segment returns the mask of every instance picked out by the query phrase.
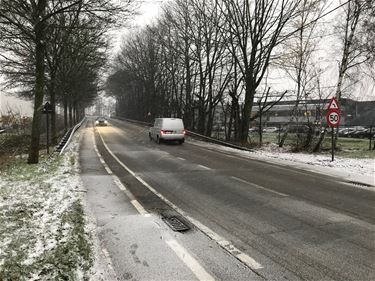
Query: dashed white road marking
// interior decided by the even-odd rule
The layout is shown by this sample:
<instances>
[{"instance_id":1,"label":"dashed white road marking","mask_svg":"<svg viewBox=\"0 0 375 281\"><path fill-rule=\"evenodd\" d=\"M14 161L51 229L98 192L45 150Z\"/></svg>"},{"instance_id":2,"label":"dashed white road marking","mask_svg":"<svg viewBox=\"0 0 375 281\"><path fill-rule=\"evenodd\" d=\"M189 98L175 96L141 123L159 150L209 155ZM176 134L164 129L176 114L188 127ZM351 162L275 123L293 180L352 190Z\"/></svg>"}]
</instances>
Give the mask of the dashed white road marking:
<instances>
[{"instance_id":1,"label":"dashed white road marking","mask_svg":"<svg viewBox=\"0 0 375 281\"><path fill-rule=\"evenodd\" d=\"M206 170L210 170L212 169L208 167L203 165L199 165L197 166Z\"/></svg>"},{"instance_id":2,"label":"dashed white road marking","mask_svg":"<svg viewBox=\"0 0 375 281\"><path fill-rule=\"evenodd\" d=\"M195 275L199 280L206 281L212 281L216 280L198 263L198 261L191 256L186 249L181 246L176 240L172 239L166 241L167 244L185 264Z\"/></svg>"},{"instance_id":3,"label":"dashed white road marking","mask_svg":"<svg viewBox=\"0 0 375 281\"><path fill-rule=\"evenodd\" d=\"M232 176L231 178L242 183L249 185L258 189L260 189L276 194L284 197L288 197L289 195L279 192L273 190L256 184L254 183L249 182L240 178Z\"/></svg>"},{"instance_id":4,"label":"dashed white road marking","mask_svg":"<svg viewBox=\"0 0 375 281\"><path fill-rule=\"evenodd\" d=\"M112 176L114 182L119 189L124 192L127 197L129 198L130 202L140 214L146 217L149 217L150 215L138 201L136 200L134 195L122 184L120 180L112 171L106 163L104 159L98 149L96 144L95 137L93 134L94 150L95 150L100 161L103 165L108 174Z\"/></svg>"},{"instance_id":5,"label":"dashed white road marking","mask_svg":"<svg viewBox=\"0 0 375 281\"><path fill-rule=\"evenodd\" d=\"M104 146L110 155L130 174L157 196L166 203L173 209L184 217L194 225L201 231L213 240L225 250L233 256L250 268L254 270L262 269L264 267L252 258L238 249L228 241L223 238L212 230L195 219L187 215L183 210L178 207L157 191L140 177L138 176L119 159L109 148L105 142L99 131L100 137Z\"/></svg>"},{"instance_id":6,"label":"dashed white road marking","mask_svg":"<svg viewBox=\"0 0 375 281\"><path fill-rule=\"evenodd\" d=\"M181 157L177 157L177 159L184 161L185 161L187 160Z\"/></svg>"}]
</instances>

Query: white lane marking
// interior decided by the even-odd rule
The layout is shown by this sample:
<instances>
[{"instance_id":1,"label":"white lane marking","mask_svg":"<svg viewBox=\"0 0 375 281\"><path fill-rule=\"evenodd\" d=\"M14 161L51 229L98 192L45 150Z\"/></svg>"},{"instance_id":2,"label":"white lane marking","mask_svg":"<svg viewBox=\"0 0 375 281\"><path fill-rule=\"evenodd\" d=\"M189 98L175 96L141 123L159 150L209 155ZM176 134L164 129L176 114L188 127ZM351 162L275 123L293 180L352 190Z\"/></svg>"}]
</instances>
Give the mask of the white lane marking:
<instances>
[{"instance_id":1,"label":"white lane marking","mask_svg":"<svg viewBox=\"0 0 375 281\"><path fill-rule=\"evenodd\" d=\"M132 204L137 210L140 214L145 216L149 214L148 213L139 202L140 201L134 200L131 201Z\"/></svg>"},{"instance_id":2,"label":"white lane marking","mask_svg":"<svg viewBox=\"0 0 375 281\"><path fill-rule=\"evenodd\" d=\"M167 244L185 264L195 275L199 280L209 281L213 281L215 280L198 262L198 261L191 256L186 249L181 246L176 240L172 239L173 240L167 240L166 242Z\"/></svg>"},{"instance_id":3,"label":"white lane marking","mask_svg":"<svg viewBox=\"0 0 375 281\"><path fill-rule=\"evenodd\" d=\"M103 158L97 147L94 135L93 134L94 150L95 150L100 161L103 165L109 175L110 174L112 177L114 182L119 189L124 192L127 197L129 198L130 202L140 214L146 217L149 217L150 215L138 201L136 200L134 195L128 190L126 188L121 182L119 178L115 175L106 163Z\"/></svg>"},{"instance_id":4,"label":"white lane marking","mask_svg":"<svg viewBox=\"0 0 375 281\"><path fill-rule=\"evenodd\" d=\"M292 163L288 164L283 164L289 166L285 167L281 167L282 163L276 163L271 161L274 159L260 159L256 157L249 155L249 157L248 157L244 155L233 155L227 154L229 153L225 151L220 148L212 147L206 147L203 145L192 142L189 142L189 144L202 148L205 148L213 152L220 153L225 156L230 158L234 158L239 160L252 161L257 161L273 167L277 169L283 170L306 176L306 174L304 171L308 171L316 174L318 175L310 174L308 175L315 178L320 178L322 177L318 174L318 172L308 168L295 167ZM237 153L240 151L236 151L233 153ZM303 171L299 171L295 169L299 169ZM253 152L248 152L251 153Z\"/></svg>"},{"instance_id":5,"label":"white lane marking","mask_svg":"<svg viewBox=\"0 0 375 281\"><path fill-rule=\"evenodd\" d=\"M179 208L165 197L157 191L141 178L138 176L123 163L121 161L109 148L99 132L100 137L104 146L110 155L129 173L133 176L141 183L145 186L152 192L166 203L173 209L184 217L199 229L205 234L213 240L225 250L235 257L250 268L254 270L263 268L263 266L257 262L252 258L235 247L228 241L223 238L212 230L195 219L192 218L186 214L183 210Z\"/></svg>"},{"instance_id":6,"label":"white lane marking","mask_svg":"<svg viewBox=\"0 0 375 281\"><path fill-rule=\"evenodd\" d=\"M184 161L185 161L187 160L181 157L177 157L177 159Z\"/></svg>"},{"instance_id":7,"label":"white lane marking","mask_svg":"<svg viewBox=\"0 0 375 281\"><path fill-rule=\"evenodd\" d=\"M199 165L197 166L206 170L210 170L212 169L203 165Z\"/></svg>"},{"instance_id":8,"label":"white lane marking","mask_svg":"<svg viewBox=\"0 0 375 281\"><path fill-rule=\"evenodd\" d=\"M260 189L276 194L284 197L288 197L289 195L279 192L273 190L256 184L254 183L249 182L240 178L232 176L231 178L242 183L252 186L258 189Z\"/></svg>"},{"instance_id":9,"label":"white lane marking","mask_svg":"<svg viewBox=\"0 0 375 281\"><path fill-rule=\"evenodd\" d=\"M112 172L106 164L105 162L104 164L103 164L105 169L109 175L110 175L114 174Z\"/></svg>"},{"instance_id":10,"label":"white lane marking","mask_svg":"<svg viewBox=\"0 0 375 281\"><path fill-rule=\"evenodd\" d=\"M252 258L237 248L227 240L226 240L222 237L209 228L198 221L188 216L187 215L187 219L192 223L199 229L209 237L217 243L224 249L243 263L249 267L254 270L262 269L264 267L259 263L257 262Z\"/></svg>"}]
</instances>

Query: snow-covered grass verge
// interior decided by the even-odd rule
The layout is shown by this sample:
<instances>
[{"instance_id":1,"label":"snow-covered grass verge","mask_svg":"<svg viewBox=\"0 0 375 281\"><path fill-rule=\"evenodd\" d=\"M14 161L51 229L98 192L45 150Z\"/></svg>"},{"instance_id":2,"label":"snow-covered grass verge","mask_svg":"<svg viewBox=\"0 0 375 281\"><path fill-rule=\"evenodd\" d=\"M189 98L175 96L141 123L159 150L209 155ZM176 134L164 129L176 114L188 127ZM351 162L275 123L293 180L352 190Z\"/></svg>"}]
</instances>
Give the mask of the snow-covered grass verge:
<instances>
[{"instance_id":1,"label":"snow-covered grass verge","mask_svg":"<svg viewBox=\"0 0 375 281\"><path fill-rule=\"evenodd\" d=\"M204 147L230 153L236 155L247 158L260 160L297 168L337 177L347 181L356 181L361 182L375 186L375 159L371 159L367 158L357 159L340 157L336 157L334 162L331 161L331 156L327 155L302 153L293 153L289 147L279 148L279 146L272 144L259 149L255 149L251 152L239 150L223 146L196 140L194 140L194 144ZM375 191L374 187L366 188L367 189Z\"/></svg>"},{"instance_id":2,"label":"snow-covered grass verge","mask_svg":"<svg viewBox=\"0 0 375 281\"><path fill-rule=\"evenodd\" d=\"M0 280L88 280L89 271L93 263L90 240L90 235L86 228L86 219L82 203L82 187L78 173L77 152L71 151L61 156L54 156L50 159L46 156L41 157L39 165L27 165L23 159L10 160L0 172Z\"/></svg>"}]
</instances>

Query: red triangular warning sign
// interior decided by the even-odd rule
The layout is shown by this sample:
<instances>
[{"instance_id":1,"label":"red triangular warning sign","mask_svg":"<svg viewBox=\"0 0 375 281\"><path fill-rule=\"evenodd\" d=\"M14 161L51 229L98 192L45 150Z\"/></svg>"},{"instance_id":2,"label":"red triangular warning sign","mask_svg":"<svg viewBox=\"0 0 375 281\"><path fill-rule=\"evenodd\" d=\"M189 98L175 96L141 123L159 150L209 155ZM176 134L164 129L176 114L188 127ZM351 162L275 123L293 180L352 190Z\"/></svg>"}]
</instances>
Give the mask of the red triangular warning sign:
<instances>
[{"instance_id":1,"label":"red triangular warning sign","mask_svg":"<svg viewBox=\"0 0 375 281\"><path fill-rule=\"evenodd\" d=\"M333 97L330 101L327 109L330 110L339 110L339 105L336 99L336 98Z\"/></svg>"}]
</instances>

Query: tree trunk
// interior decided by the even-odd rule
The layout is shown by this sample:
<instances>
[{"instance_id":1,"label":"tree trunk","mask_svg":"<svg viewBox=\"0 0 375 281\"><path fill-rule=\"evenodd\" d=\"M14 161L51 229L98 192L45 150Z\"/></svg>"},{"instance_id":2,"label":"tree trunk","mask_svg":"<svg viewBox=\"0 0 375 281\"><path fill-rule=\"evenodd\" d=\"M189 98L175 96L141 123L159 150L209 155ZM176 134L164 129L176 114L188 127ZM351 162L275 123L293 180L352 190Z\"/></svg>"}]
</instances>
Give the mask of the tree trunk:
<instances>
[{"instance_id":1,"label":"tree trunk","mask_svg":"<svg viewBox=\"0 0 375 281\"><path fill-rule=\"evenodd\" d=\"M199 107L198 122L198 133L203 134L205 133L206 114L205 110L204 105L202 102Z\"/></svg>"},{"instance_id":2,"label":"tree trunk","mask_svg":"<svg viewBox=\"0 0 375 281\"><path fill-rule=\"evenodd\" d=\"M68 130L68 105L67 98L65 95L64 100L64 127L66 133Z\"/></svg>"},{"instance_id":3,"label":"tree trunk","mask_svg":"<svg viewBox=\"0 0 375 281\"><path fill-rule=\"evenodd\" d=\"M35 44L36 42L35 51L35 86L34 107L32 127L30 149L29 148L28 163L31 164L35 164L39 162L40 129L41 127L41 119L44 94L44 87L45 79L44 75L45 67L44 61L45 55L45 44L44 40L45 36L45 23L39 20L43 17L46 7L46 0L39 0L37 10L38 20L35 26Z\"/></svg>"},{"instance_id":4,"label":"tree trunk","mask_svg":"<svg viewBox=\"0 0 375 281\"><path fill-rule=\"evenodd\" d=\"M69 113L69 127L72 128L73 126L73 111L71 103L70 102L68 107Z\"/></svg>"},{"instance_id":5,"label":"tree trunk","mask_svg":"<svg viewBox=\"0 0 375 281\"><path fill-rule=\"evenodd\" d=\"M253 105L253 101L255 93L255 88L253 85L252 81L249 79L247 79L246 84L246 90L244 108L243 108L240 132L239 137L242 144L243 144L247 143L248 135L251 113Z\"/></svg>"},{"instance_id":6,"label":"tree trunk","mask_svg":"<svg viewBox=\"0 0 375 281\"><path fill-rule=\"evenodd\" d=\"M323 133L322 131L319 139L313 150L313 152L319 152L321 148L321 146L325 137L325 135L327 130L326 126L323 131Z\"/></svg>"},{"instance_id":7,"label":"tree trunk","mask_svg":"<svg viewBox=\"0 0 375 281\"><path fill-rule=\"evenodd\" d=\"M51 144L56 146L58 137L57 135L56 120L57 122L56 113L56 100L55 85L55 81L54 83L55 77L53 76L51 76L51 86L50 99L51 107L53 112L51 114Z\"/></svg>"}]
</instances>

